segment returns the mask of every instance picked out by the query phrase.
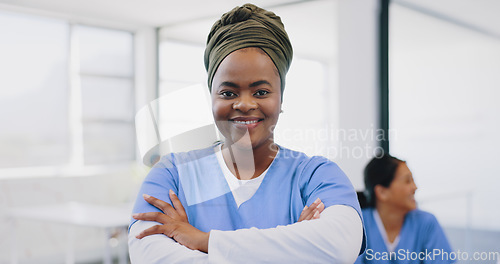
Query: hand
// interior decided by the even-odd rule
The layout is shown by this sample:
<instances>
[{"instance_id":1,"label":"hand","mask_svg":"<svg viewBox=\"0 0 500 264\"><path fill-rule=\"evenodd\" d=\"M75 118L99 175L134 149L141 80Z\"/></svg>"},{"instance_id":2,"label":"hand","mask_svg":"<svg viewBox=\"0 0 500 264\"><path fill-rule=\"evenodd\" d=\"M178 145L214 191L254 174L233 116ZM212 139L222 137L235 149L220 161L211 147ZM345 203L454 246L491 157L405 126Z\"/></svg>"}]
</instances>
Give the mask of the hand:
<instances>
[{"instance_id":1,"label":"hand","mask_svg":"<svg viewBox=\"0 0 500 264\"><path fill-rule=\"evenodd\" d=\"M311 204L310 208L306 205L300 215L298 222L300 222L304 220L318 219L320 218L320 214L325 208L325 207L322 201L318 198Z\"/></svg>"},{"instance_id":2,"label":"hand","mask_svg":"<svg viewBox=\"0 0 500 264\"><path fill-rule=\"evenodd\" d=\"M161 200L145 194L143 196L146 201L161 210L164 213L158 212L140 213L132 215L133 219L148 221L155 221L163 225L156 225L141 232L136 238L141 239L146 236L157 234L163 234L174 239L180 244L194 250L199 250L203 252L208 252L208 248L209 232L207 233L201 231L189 224L184 208L178 198L172 190L169 191L170 200L172 201L173 207L169 204Z\"/></svg>"}]
</instances>

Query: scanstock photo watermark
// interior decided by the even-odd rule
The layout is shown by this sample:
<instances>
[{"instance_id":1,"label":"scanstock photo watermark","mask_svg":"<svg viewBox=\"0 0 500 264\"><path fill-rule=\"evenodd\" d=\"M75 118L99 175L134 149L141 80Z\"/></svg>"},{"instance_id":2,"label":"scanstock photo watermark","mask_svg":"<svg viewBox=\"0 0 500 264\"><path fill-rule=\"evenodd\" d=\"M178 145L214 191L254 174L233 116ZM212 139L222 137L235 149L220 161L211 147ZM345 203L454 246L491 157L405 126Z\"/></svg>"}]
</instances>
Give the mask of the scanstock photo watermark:
<instances>
[{"instance_id":1,"label":"scanstock photo watermark","mask_svg":"<svg viewBox=\"0 0 500 264\"><path fill-rule=\"evenodd\" d=\"M459 250L450 252L442 249L430 249L432 250L425 249L425 251L418 252L414 252L406 249L400 249L396 251L392 252L379 252L372 249L366 249L365 254L365 259L372 261L383 261L381 260L390 261L492 261L499 260L499 252L468 252Z\"/></svg>"},{"instance_id":2,"label":"scanstock photo watermark","mask_svg":"<svg viewBox=\"0 0 500 264\"><path fill-rule=\"evenodd\" d=\"M337 128L332 125L328 126L326 125L320 128L294 128L278 129L274 132L277 139L289 142L297 142L302 143L301 146L289 146L302 152L311 153L318 153L331 159L346 158L371 158L375 156L380 156L384 154L384 150L380 146L379 142L389 139L397 139L397 135L396 131L390 129L386 131L382 129L376 129L373 124L368 128L353 128L345 129Z\"/></svg>"}]
</instances>

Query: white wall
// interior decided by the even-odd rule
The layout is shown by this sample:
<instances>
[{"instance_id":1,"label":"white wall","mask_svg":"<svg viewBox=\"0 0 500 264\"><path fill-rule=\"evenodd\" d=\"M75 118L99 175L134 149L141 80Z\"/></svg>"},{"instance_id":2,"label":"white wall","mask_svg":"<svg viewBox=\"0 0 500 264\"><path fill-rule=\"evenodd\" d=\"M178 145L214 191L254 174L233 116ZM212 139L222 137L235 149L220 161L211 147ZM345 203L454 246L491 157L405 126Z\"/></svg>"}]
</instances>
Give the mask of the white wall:
<instances>
[{"instance_id":1,"label":"white wall","mask_svg":"<svg viewBox=\"0 0 500 264\"><path fill-rule=\"evenodd\" d=\"M349 1L338 1L338 10L339 30L338 41L339 45L338 52L339 56L338 61L338 117L339 131L337 145L339 153L338 163L350 178L356 189L360 190L364 188L363 179L363 168L373 156L374 151L378 145L375 137L378 124L378 104L377 45L378 1L351 0Z\"/></svg>"}]
</instances>

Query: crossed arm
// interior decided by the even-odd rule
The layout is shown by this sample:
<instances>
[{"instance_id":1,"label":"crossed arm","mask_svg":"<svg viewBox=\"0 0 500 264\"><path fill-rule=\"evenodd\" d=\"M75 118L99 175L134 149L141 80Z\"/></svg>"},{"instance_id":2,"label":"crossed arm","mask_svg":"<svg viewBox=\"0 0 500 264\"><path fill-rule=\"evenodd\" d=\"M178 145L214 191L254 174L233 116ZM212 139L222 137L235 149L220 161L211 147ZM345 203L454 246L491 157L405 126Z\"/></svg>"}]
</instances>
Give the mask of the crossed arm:
<instances>
[{"instance_id":1,"label":"crossed arm","mask_svg":"<svg viewBox=\"0 0 500 264\"><path fill-rule=\"evenodd\" d=\"M348 206L337 205L324 209L324 205L318 200L309 207L305 207L297 223L290 225L267 229L244 229L233 231L221 231L213 230L207 233L201 231L190 225L182 205L173 192L169 192L173 206L156 198L145 196L145 200L157 207L164 212L136 214L134 218L140 220L132 225L129 235L129 246L132 263L240 263L244 262L253 263L353 263L358 255L362 239L362 226L360 217L354 209Z\"/></svg>"}]
</instances>

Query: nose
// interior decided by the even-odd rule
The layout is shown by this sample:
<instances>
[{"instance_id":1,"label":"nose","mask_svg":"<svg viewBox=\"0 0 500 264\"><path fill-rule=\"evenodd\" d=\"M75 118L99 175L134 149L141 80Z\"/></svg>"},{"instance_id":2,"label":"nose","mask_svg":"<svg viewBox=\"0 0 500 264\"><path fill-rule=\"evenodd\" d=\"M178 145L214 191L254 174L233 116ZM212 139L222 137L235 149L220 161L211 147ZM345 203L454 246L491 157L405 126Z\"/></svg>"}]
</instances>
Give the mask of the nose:
<instances>
[{"instance_id":1,"label":"nose","mask_svg":"<svg viewBox=\"0 0 500 264\"><path fill-rule=\"evenodd\" d=\"M416 182L412 182L413 184L412 188L413 192L414 194L415 192L418 188L416 184L414 183Z\"/></svg>"},{"instance_id":2,"label":"nose","mask_svg":"<svg viewBox=\"0 0 500 264\"><path fill-rule=\"evenodd\" d=\"M257 109L258 105L255 99L251 94L243 93L236 99L236 100L233 104L233 108L234 110L238 110L242 112L248 112L248 111Z\"/></svg>"}]
</instances>

